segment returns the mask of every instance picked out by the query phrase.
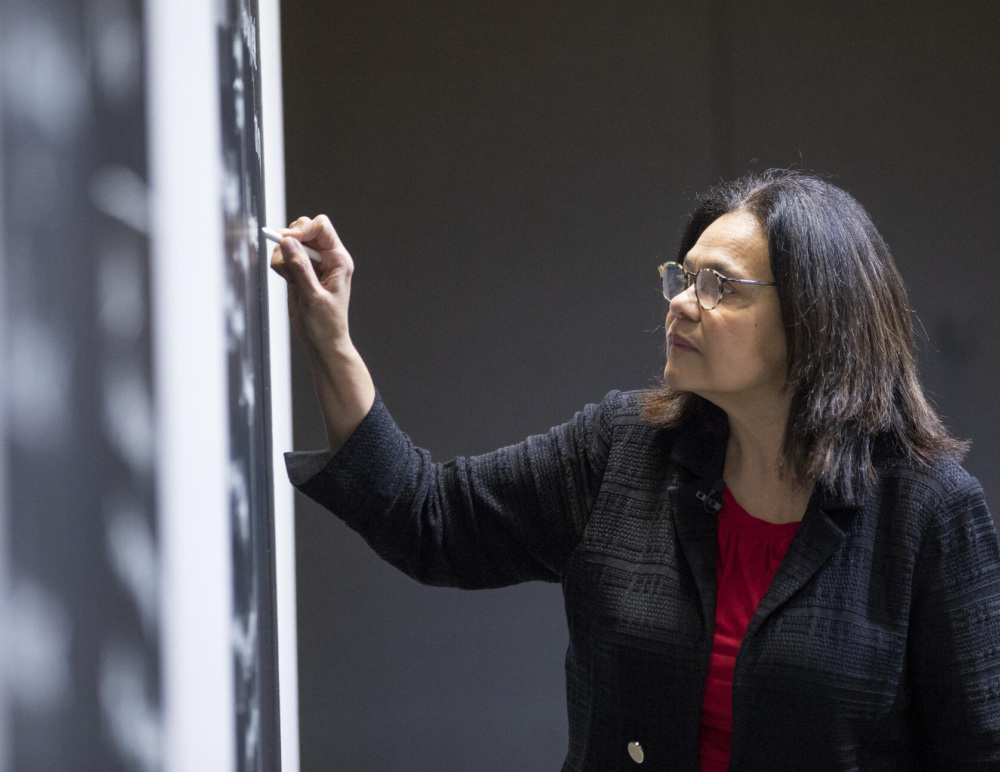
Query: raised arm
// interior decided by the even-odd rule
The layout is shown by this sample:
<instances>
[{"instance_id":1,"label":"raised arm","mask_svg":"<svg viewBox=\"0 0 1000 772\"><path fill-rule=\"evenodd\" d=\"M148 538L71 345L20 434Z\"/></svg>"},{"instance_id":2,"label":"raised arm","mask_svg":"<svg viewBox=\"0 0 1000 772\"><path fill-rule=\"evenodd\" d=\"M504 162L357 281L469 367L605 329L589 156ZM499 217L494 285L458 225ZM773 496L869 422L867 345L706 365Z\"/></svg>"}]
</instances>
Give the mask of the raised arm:
<instances>
[{"instance_id":1,"label":"raised arm","mask_svg":"<svg viewBox=\"0 0 1000 772\"><path fill-rule=\"evenodd\" d=\"M408 575L426 584L472 588L496 587L532 580L559 581L567 557L580 539L600 491L616 422L623 416L634 416L634 395L612 392L598 405L588 405L570 421L543 434L481 456L456 458L446 463L434 463L427 451L416 447L396 425L380 398L337 456L313 452L290 453L285 456L290 478L297 489L342 519L368 542L379 555Z\"/></svg>"},{"instance_id":2,"label":"raised arm","mask_svg":"<svg viewBox=\"0 0 1000 772\"><path fill-rule=\"evenodd\" d=\"M331 455L339 450L369 412L375 399L375 388L367 367L352 343L349 332L348 311L354 263L328 218L321 215L315 218L301 217L280 233L285 237L272 253L271 267L287 281L289 314L292 330L306 348L315 390L324 421ZM302 248L303 243L320 252L322 261L314 265Z\"/></svg>"}]
</instances>

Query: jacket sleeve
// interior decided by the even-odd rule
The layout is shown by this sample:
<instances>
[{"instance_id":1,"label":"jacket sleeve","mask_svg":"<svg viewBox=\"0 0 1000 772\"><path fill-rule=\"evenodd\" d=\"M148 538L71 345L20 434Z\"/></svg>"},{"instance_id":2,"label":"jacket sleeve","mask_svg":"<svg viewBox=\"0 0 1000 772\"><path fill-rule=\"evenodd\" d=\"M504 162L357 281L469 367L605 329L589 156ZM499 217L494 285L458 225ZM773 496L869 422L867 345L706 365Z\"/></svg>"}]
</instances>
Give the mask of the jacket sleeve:
<instances>
[{"instance_id":1,"label":"jacket sleeve","mask_svg":"<svg viewBox=\"0 0 1000 772\"><path fill-rule=\"evenodd\" d=\"M1000 770L1000 549L996 530L977 480L966 475L966 483L947 498L941 512L925 534L916 565L910 639L910 654L918 723L917 738L927 744L923 756L928 768L946 770Z\"/></svg>"},{"instance_id":2,"label":"jacket sleeve","mask_svg":"<svg viewBox=\"0 0 1000 772\"><path fill-rule=\"evenodd\" d=\"M378 395L368 415L341 450L333 458L325 453L286 453L289 478L300 491L335 514L361 535L382 558L417 580L427 584L473 588L497 587L530 580L559 581L563 563L581 536L604 472L615 411L619 409L625 395L612 391L600 405L589 405L569 422L520 443L483 455L434 464L428 452L416 447L396 425Z\"/></svg>"}]
</instances>

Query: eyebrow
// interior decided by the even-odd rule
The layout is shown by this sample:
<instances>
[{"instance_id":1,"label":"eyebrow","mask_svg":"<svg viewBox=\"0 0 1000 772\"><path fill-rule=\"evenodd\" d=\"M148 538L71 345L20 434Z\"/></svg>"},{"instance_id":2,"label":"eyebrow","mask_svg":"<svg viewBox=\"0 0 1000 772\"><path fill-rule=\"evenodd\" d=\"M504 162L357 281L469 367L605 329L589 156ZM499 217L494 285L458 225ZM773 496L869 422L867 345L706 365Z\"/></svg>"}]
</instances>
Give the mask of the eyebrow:
<instances>
[{"instance_id":1,"label":"eyebrow","mask_svg":"<svg viewBox=\"0 0 1000 772\"><path fill-rule=\"evenodd\" d=\"M739 273L735 265L719 259L715 257L709 256L699 262L698 269L705 268L713 269L727 278L743 278L742 276L736 275L733 272ZM691 270L689 263L690 251L684 258L681 264L685 270Z\"/></svg>"}]
</instances>

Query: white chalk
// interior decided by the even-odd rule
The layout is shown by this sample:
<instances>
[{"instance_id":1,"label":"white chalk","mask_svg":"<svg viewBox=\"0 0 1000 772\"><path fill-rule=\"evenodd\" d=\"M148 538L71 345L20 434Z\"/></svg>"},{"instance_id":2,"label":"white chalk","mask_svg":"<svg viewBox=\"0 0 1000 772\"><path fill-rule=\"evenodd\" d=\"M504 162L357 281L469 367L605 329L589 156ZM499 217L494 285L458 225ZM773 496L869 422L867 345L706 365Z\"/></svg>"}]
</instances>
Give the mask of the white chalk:
<instances>
[{"instance_id":1,"label":"white chalk","mask_svg":"<svg viewBox=\"0 0 1000 772\"><path fill-rule=\"evenodd\" d=\"M261 231L265 238L278 244L284 237L279 232L267 227L262 227ZM321 256L319 252L314 249L304 245L301 245L308 256L317 264L321 262Z\"/></svg>"}]
</instances>

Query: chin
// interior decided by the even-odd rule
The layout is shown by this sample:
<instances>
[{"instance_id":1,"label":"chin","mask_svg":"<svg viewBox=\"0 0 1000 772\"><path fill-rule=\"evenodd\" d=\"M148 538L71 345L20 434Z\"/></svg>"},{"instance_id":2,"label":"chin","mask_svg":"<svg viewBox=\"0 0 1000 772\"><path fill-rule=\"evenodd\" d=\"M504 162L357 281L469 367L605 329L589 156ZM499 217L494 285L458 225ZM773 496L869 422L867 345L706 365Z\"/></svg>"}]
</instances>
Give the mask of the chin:
<instances>
[{"instance_id":1,"label":"chin","mask_svg":"<svg viewBox=\"0 0 1000 772\"><path fill-rule=\"evenodd\" d=\"M672 389L683 391L690 391L689 385L686 384L684 377L671 367L669 361L664 369L663 378L665 384Z\"/></svg>"}]
</instances>

